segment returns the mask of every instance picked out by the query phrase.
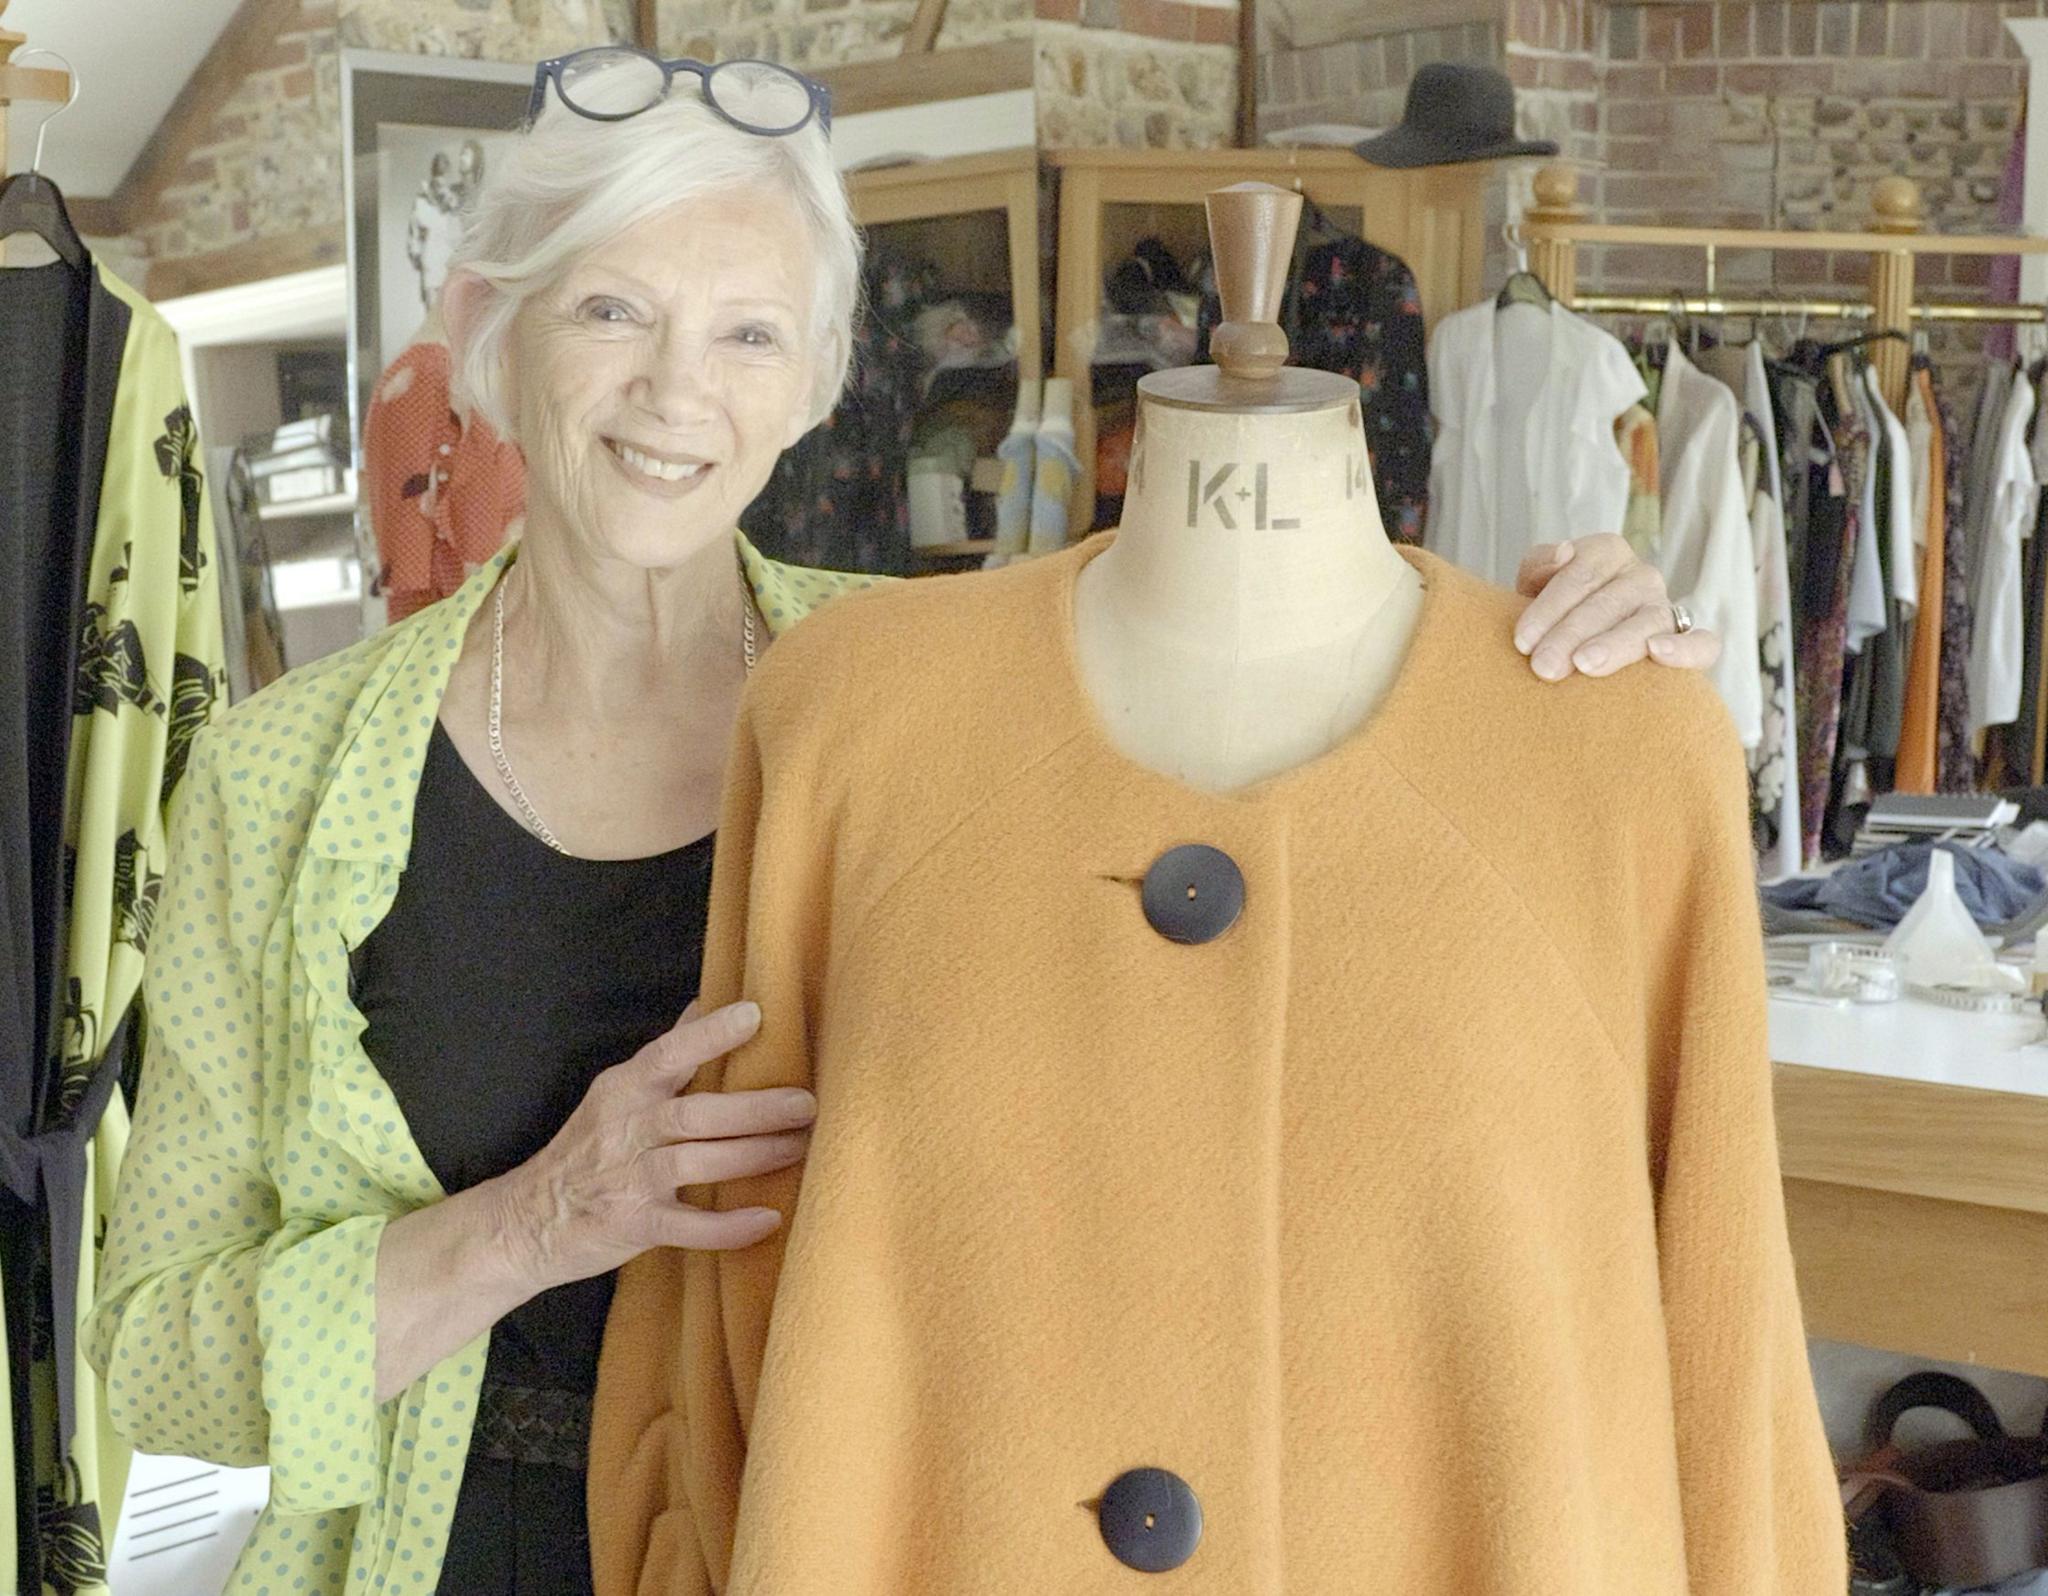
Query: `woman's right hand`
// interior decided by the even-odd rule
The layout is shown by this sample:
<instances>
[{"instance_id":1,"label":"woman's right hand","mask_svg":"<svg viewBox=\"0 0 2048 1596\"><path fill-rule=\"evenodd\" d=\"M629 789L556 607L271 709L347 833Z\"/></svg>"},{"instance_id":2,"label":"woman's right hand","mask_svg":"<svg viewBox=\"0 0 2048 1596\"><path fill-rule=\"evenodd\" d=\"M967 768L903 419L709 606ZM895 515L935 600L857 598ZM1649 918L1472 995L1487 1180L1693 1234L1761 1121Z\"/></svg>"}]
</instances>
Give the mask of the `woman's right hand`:
<instances>
[{"instance_id":1,"label":"woman's right hand","mask_svg":"<svg viewBox=\"0 0 2048 1596\"><path fill-rule=\"evenodd\" d=\"M502 1178L500 1223L507 1255L535 1292L610 1271L650 1248L730 1249L747 1247L769 1235L782 1221L775 1209L702 1210L682 1203L678 1190L786 1168L805 1157L815 1098L800 1088L680 1095L701 1067L748 1041L760 1027L759 1009L742 1002L699 1016L693 1003L671 1031L597 1077L563 1128L540 1153Z\"/></svg>"}]
</instances>

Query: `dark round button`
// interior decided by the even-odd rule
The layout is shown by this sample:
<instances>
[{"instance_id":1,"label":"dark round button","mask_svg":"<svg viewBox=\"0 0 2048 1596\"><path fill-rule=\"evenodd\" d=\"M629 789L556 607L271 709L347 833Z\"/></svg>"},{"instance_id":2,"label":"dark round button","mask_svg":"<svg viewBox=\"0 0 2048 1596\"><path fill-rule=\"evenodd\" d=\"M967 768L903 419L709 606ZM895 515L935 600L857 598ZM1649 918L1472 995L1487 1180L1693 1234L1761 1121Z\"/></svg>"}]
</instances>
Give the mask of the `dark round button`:
<instances>
[{"instance_id":1,"label":"dark round button","mask_svg":"<svg viewBox=\"0 0 2048 1596\"><path fill-rule=\"evenodd\" d=\"M1199 1502L1187 1483L1168 1470L1144 1466L1123 1473L1108 1487L1099 1504L1099 1527L1107 1547L1124 1565L1141 1572L1165 1572L1180 1567L1193 1555L1202 1533L1202 1516Z\"/></svg>"},{"instance_id":2,"label":"dark round button","mask_svg":"<svg viewBox=\"0 0 2048 1596\"><path fill-rule=\"evenodd\" d=\"M1243 909L1245 890L1243 875L1229 855L1206 845L1192 844L1172 848L1154 863L1143 882L1142 903L1147 922L1163 937L1180 944L1203 944L1222 936L1235 924Z\"/></svg>"}]
</instances>

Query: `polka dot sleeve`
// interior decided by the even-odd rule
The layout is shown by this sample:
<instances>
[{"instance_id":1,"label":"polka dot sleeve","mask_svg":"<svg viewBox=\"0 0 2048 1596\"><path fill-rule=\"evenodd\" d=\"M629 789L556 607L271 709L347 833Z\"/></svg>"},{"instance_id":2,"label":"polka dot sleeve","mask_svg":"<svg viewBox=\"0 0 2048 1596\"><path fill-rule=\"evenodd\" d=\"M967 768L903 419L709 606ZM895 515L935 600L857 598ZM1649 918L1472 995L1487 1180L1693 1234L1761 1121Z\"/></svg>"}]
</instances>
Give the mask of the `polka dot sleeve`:
<instances>
[{"instance_id":1,"label":"polka dot sleeve","mask_svg":"<svg viewBox=\"0 0 2048 1596\"><path fill-rule=\"evenodd\" d=\"M380 1420L374 1386L374 1286L384 1214L284 1220L265 1142L266 1047L257 971L269 916L234 884L257 881L246 828L238 827L215 768L213 734L202 732L178 800L163 904L145 978L150 1027L142 1090L108 1233L102 1289L88 1326L89 1356L107 1377L110 1415L119 1432L139 1447L241 1466L270 1465L274 1508L308 1513L370 1501L380 1490L387 1430Z\"/></svg>"},{"instance_id":2,"label":"polka dot sleeve","mask_svg":"<svg viewBox=\"0 0 2048 1596\"><path fill-rule=\"evenodd\" d=\"M169 867L144 989L150 1025L143 1085L108 1232L99 1295L88 1324L87 1357L107 1378L109 1415L118 1432L144 1451L184 1454L238 1467L267 1463L268 1425L262 1390L257 1297L265 1247L278 1225L278 1200L263 1164L259 1001L252 963L231 936L231 843L208 732L201 732L175 804Z\"/></svg>"}]
</instances>

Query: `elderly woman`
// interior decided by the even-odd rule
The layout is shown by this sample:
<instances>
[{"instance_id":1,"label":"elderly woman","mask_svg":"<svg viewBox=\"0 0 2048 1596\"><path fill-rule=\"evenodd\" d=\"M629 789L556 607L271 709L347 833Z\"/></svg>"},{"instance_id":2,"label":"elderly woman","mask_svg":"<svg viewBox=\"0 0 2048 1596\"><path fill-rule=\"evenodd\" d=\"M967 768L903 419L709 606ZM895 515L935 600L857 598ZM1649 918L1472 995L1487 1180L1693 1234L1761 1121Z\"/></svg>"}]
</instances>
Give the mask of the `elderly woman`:
<instances>
[{"instance_id":1,"label":"elderly woman","mask_svg":"<svg viewBox=\"0 0 2048 1596\"><path fill-rule=\"evenodd\" d=\"M781 452L830 412L847 367L860 247L829 152L824 91L781 69L739 63L717 70L608 50L543 65L531 131L498 164L443 295L459 399L522 448L529 468L525 536L450 598L347 653L294 672L201 735L186 780L148 977L149 1058L89 1337L119 1427L143 1448L271 1469L271 1498L230 1584L234 1592L581 1592L589 1587L582 1459L600 1339L616 1268L649 1247L744 1248L779 1223L775 1212L704 1213L680 1204L677 1189L784 1167L803 1157L813 1101L800 1090L678 1096L696 1070L753 1034L751 1005L692 1015L722 768L746 673L771 634L851 580L764 562L734 530ZM1523 643L1541 675L1615 669L1653 652L1677 666L1710 663L1712 639L1671 636L1661 581L1602 536L1531 561Z\"/></svg>"}]
</instances>

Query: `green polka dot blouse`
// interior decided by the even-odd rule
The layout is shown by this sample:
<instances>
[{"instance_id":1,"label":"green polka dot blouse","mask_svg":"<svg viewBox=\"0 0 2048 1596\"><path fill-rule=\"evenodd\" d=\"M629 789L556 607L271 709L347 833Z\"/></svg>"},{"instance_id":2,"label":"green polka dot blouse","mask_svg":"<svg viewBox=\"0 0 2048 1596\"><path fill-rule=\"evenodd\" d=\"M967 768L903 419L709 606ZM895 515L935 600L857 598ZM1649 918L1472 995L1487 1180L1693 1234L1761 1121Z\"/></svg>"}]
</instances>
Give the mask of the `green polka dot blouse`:
<instances>
[{"instance_id":1,"label":"green polka dot blouse","mask_svg":"<svg viewBox=\"0 0 2048 1596\"><path fill-rule=\"evenodd\" d=\"M271 1469L271 1498L227 1586L232 1596L428 1596L435 1589L464 1463L489 1337L480 1337L385 1405L374 1400L375 1263L385 1224L444 1195L408 1131L394 1096L359 1044L364 1022L348 997L347 958L392 904L407 855L414 798L432 726L467 625L516 551L507 549L449 599L353 649L300 669L221 717L198 737L177 805L163 900L144 978L150 1029L142 1092L120 1179L87 1341L90 1360L105 1374L110 1419L140 1449ZM780 566L739 539L741 562L772 636L833 596L877 579Z\"/></svg>"}]
</instances>

